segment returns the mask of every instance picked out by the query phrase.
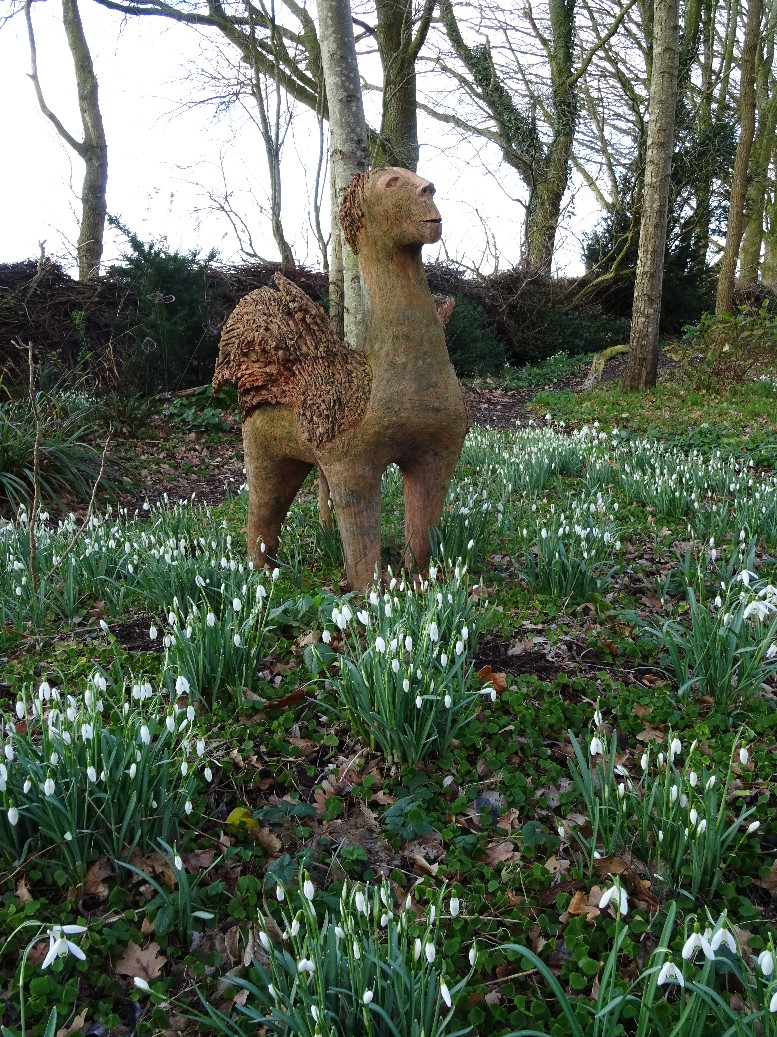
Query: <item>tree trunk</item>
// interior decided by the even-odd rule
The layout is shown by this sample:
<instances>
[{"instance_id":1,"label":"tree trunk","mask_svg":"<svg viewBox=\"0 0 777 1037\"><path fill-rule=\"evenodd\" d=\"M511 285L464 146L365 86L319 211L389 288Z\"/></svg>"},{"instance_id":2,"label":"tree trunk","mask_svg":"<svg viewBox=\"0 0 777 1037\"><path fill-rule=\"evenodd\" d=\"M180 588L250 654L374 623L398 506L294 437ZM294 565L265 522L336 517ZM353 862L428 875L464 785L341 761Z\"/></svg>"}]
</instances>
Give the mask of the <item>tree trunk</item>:
<instances>
[{"instance_id":1,"label":"tree trunk","mask_svg":"<svg viewBox=\"0 0 777 1037\"><path fill-rule=\"evenodd\" d=\"M318 0L319 37L330 127L330 168L336 203L333 207L333 235L341 236L343 261L344 340L355 349L362 346L364 330L364 313L360 272L356 258L343 238L337 217L344 192L352 177L369 169L369 155L360 81L349 0Z\"/></svg>"},{"instance_id":2,"label":"tree trunk","mask_svg":"<svg viewBox=\"0 0 777 1037\"><path fill-rule=\"evenodd\" d=\"M373 165L393 165L416 170L419 156L417 113L417 89L415 63L420 49L426 38L436 0L425 0L415 37L413 36L414 18L412 0L376 0L377 20L376 36L383 70L383 97L382 118L377 148L373 156Z\"/></svg>"},{"instance_id":3,"label":"tree trunk","mask_svg":"<svg viewBox=\"0 0 777 1037\"><path fill-rule=\"evenodd\" d=\"M679 0L654 0L652 69L650 83L648 132L643 197L643 203L628 363L624 383L625 390L655 387L657 373L658 345L662 283L671 177L679 60Z\"/></svg>"},{"instance_id":4,"label":"tree trunk","mask_svg":"<svg viewBox=\"0 0 777 1037\"><path fill-rule=\"evenodd\" d=\"M77 0L63 0L63 22L74 65L79 108L84 136L79 152L86 166L82 190L82 217L77 247L78 251L79 279L85 280L99 275L103 248L103 239L107 208L106 198L108 169L107 144L99 104L98 85L91 56L82 25Z\"/></svg>"},{"instance_id":5,"label":"tree trunk","mask_svg":"<svg viewBox=\"0 0 777 1037\"><path fill-rule=\"evenodd\" d=\"M762 0L749 0L746 26L741 58L739 115L740 133L736 151L730 197L726 239L720 266L715 312L718 316L732 311L733 303L736 268L744 224L744 209L747 192L748 172L755 128L755 63L762 13Z\"/></svg>"},{"instance_id":6,"label":"tree trunk","mask_svg":"<svg viewBox=\"0 0 777 1037\"><path fill-rule=\"evenodd\" d=\"M777 126L777 86L772 69L774 46L773 37L768 39L766 54L759 55L757 92L758 126L754 142L749 173L749 183L746 205L746 221L740 253L740 283L745 286L757 283L764 235L764 225L769 165Z\"/></svg>"}]
</instances>

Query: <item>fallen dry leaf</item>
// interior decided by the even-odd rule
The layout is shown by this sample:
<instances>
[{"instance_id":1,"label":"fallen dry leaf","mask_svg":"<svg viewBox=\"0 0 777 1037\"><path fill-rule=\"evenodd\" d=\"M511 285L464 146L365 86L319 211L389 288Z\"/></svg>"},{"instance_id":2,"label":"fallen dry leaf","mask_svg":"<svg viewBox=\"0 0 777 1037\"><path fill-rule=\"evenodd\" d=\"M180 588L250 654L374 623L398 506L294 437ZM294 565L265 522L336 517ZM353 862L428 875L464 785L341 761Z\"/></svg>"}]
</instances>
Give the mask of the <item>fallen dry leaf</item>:
<instances>
[{"instance_id":1,"label":"fallen dry leaf","mask_svg":"<svg viewBox=\"0 0 777 1037\"><path fill-rule=\"evenodd\" d=\"M503 672L494 672L490 665L486 665L476 672L482 686L489 685L495 689L498 694L502 693L506 690L507 684L507 674Z\"/></svg>"},{"instance_id":2,"label":"fallen dry leaf","mask_svg":"<svg viewBox=\"0 0 777 1037\"><path fill-rule=\"evenodd\" d=\"M486 862L492 866L502 863L510 863L520 859L520 854L515 848L513 842L509 841L501 841L501 842L489 844L486 850L485 857Z\"/></svg>"},{"instance_id":3,"label":"fallen dry leaf","mask_svg":"<svg viewBox=\"0 0 777 1037\"><path fill-rule=\"evenodd\" d=\"M133 942L129 942L114 967L116 972L122 975L139 978L149 981L158 978L164 966L167 962L167 958L160 953L159 946L155 941L143 948Z\"/></svg>"},{"instance_id":4,"label":"fallen dry leaf","mask_svg":"<svg viewBox=\"0 0 777 1037\"><path fill-rule=\"evenodd\" d=\"M88 1010L88 1007L77 1014L69 1024L57 1030L56 1037L68 1037L75 1032L83 1030Z\"/></svg>"},{"instance_id":5,"label":"fallen dry leaf","mask_svg":"<svg viewBox=\"0 0 777 1037\"><path fill-rule=\"evenodd\" d=\"M575 915L584 918L588 923L592 922L602 914L599 908L599 902L602 898L602 889L598 886L594 886L590 893L586 893L582 890L578 890L570 902L570 905L566 909L565 915Z\"/></svg>"},{"instance_id":6,"label":"fallen dry leaf","mask_svg":"<svg viewBox=\"0 0 777 1037\"><path fill-rule=\"evenodd\" d=\"M104 856L96 860L87 872L84 881L84 890L86 894L94 897L99 901L104 901L109 896L109 889L103 880L115 874L113 862Z\"/></svg>"},{"instance_id":7,"label":"fallen dry leaf","mask_svg":"<svg viewBox=\"0 0 777 1037\"><path fill-rule=\"evenodd\" d=\"M20 903L28 903L32 902L33 898L28 886L26 878L22 877L19 881L16 887L16 896Z\"/></svg>"}]
</instances>

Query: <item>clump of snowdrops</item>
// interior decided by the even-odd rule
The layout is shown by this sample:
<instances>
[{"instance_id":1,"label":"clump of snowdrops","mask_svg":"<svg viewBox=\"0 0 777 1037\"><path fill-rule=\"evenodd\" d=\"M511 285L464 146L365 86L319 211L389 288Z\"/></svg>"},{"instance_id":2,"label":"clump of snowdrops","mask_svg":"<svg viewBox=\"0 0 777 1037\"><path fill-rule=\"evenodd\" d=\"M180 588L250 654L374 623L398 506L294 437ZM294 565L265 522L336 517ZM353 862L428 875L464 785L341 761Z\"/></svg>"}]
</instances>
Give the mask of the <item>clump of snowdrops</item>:
<instances>
[{"instance_id":1,"label":"clump of snowdrops","mask_svg":"<svg viewBox=\"0 0 777 1037\"><path fill-rule=\"evenodd\" d=\"M395 907L392 886L385 880L379 885L344 885L338 904L318 893L308 874L301 872L297 887L287 890L278 885L276 917L260 913L253 961L246 976L231 978L230 984L248 992L244 1003L236 1003L236 1014L229 1016L204 1000L210 1032L230 1036L256 1033L258 1026L291 1037L346 1037L357 1033L377 1037L461 1037L471 1029L451 1029L456 1008L474 968L477 952L471 947L469 973L456 977L443 955L440 925L444 913L459 914L460 902L455 896L446 903L442 892L423 910L409 895L402 908ZM144 990L149 984L135 981Z\"/></svg>"},{"instance_id":2,"label":"clump of snowdrops","mask_svg":"<svg viewBox=\"0 0 777 1037\"><path fill-rule=\"evenodd\" d=\"M702 600L691 587L687 589L689 623L668 620L648 631L665 651L678 683L678 696L686 695L692 688L696 694L709 696L719 706L728 711L739 703L746 704L777 671L777 588L758 579L756 574L744 568L728 583L722 581L719 594L712 600Z\"/></svg>"},{"instance_id":3,"label":"clump of snowdrops","mask_svg":"<svg viewBox=\"0 0 777 1037\"><path fill-rule=\"evenodd\" d=\"M687 916L681 926L677 916L677 906L673 901L668 907L656 949L649 956L646 967L632 980L633 971L622 968L623 945L630 936L639 940L642 928L632 933L625 919L629 908L616 907L615 939L602 963L595 994L571 1001L545 960L523 945L506 945L501 948L512 957L537 970L549 986L570 1037L618 1037L626 1032L642 1037L706 1037L710 1034L774 1037L777 1032L777 985L774 974L775 959L772 938L757 957L743 951L737 942L736 931L725 911L716 919L701 923L693 916ZM515 1031L505 1037L549 1037L545 1032L534 1029Z\"/></svg>"},{"instance_id":4,"label":"clump of snowdrops","mask_svg":"<svg viewBox=\"0 0 777 1037\"><path fill-rule=\"evenodd\" d=\"M231 595L223 584L219 604L213 605L207 600L196 602L190 599L185 612L176 597L167 618L167 629L163 636L167 669L185 676L193 693L212 706L217 702L224 687L231 689L240 701L244 690L253 690L260 679L259 663L265 654L267 633L275 616L284 609L271 609L272 590L280 571L274 569L269 592L255 571ZM159 631L153 626L149 632L156 638Z\"/></svg>"},{"instance_id":5,"label":"clump of snowdrops","mask_svg":"<svg viewBox=\"0 0 777 1037\"><path fill-rule=\"evenodd\" d=\"M361 608L344 599L330 614L334 630L324 629L322 643L313 650L320 667L326 667L328 679L336 696L336 704L321 703L348 722L356 734L374 748L379 747L387 759L412 765L447 748L458 730L472 719L482 694L492 695L491 690L474 687L472 660L485 609L474 603L465 567L458 564L437 583L438 570L432 565L428 578L417 587L392 577L387 591L371 590ZM331 648L335 636L341 647L341 655Z\"/></svg>"},{"instance_id":6,"label":"clump of snowdrops","mask_svg":"<svg viewBox=\"0 0 777 1037\"><path fill-rule=\"evenodd\" d=\"M69 881L81 883L91 862L103 853L114 861L131 856L134 849L151 850L161 838L173 843L190 812L206 742L197 727L194 706L181 706L143 679L123 688L109 687L104 674L96 669L79 690L72 694L42 682L37 690L27 687L15 707L15 719L0 723L3 754L0 766L0 856L15 866L36 855L48 862ZM178 691L186 690L179 679Z\"/></svg>"},{"instance_id":7,"label":"clump of snowdrops","mask_svg":"<svg viewBox=\"0 0 777 1037\"><path fill-rule=\"evenodd\" d=\"M584 802L592 830L590 840L577 835L586 852L590 868L595 856L630 851L646 865L653 877L675 893L685 891L695 899L700 892L711 899L722 881L724 868L731 863L742 844L759 829L760 821L748 821L756 808L743 806L732 819L729 797L732 782L749 761L749 750L740 740L734 745L725 775L721 775L704 757L696 742L686 752L679 738L671 734L661 751L645 750L640 759L640 776L633 776L617 759L617 731L607 736L600 711L595 710L592 735L586 747L570 731L569 735L575 756L568 764L576 788Z\"/></svg>"}]
</instances>

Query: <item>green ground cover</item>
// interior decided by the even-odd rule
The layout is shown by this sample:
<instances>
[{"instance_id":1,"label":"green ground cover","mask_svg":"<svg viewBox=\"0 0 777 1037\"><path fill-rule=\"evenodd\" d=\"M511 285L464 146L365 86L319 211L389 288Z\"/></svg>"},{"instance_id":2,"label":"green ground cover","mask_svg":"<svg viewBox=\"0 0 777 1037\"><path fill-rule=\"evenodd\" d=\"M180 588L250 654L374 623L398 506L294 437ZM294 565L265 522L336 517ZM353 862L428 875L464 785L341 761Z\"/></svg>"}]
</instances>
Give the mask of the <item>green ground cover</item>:
<instances>
[{"instance_id":1,"label":"green ground cover","mask_svg":"<svg viewBox=\"0 0 777 1037\"><path fill-rule=\"evenodd\" d=\"M409 584L396 569L402 546L401 479L393 469L384 478L385 583L365 597L345 593L339 536L318 524L313 486L294 504L275 571L257 573L245 563L243 492L212 508L170 502L131 514L115 510L93 518L83 534L76 519L13 522L0 532L0 638L3 752L0 774L0 1023L3 1035L49 1034L426 1034L777 1034L777 984L772 962L777 885L774 759L777 691L777 492L773 385L763 380L719 398L666 384L650 395L625 397L608 385L587 394L542 392L536 402L537 427L503 432L470 431L436 542L429 582Z\"/></svg>"}]
</instances>

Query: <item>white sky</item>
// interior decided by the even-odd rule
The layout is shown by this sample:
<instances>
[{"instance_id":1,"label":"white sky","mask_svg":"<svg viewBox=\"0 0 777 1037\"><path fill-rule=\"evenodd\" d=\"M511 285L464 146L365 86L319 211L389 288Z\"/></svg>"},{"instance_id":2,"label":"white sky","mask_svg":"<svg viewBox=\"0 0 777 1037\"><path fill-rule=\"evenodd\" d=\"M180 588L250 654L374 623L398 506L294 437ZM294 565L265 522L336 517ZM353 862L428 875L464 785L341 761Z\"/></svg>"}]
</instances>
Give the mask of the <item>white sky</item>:
<instances>
[{"instance_id":1,"label":"white sky","mask_svg":"<svg viewBox=\"0 0 777 1037\"><path fill-rule=\"evenodd\" d=\"M221 157L234 201L251 228L255 246L267 258L278 258L267 224L256 205L266 197L267 172L259 133L238 111L216 117L208 106L185 110L181 103L197 91L190 77L208 46L196 30L158 18L123 18L85 0L81 11L100 86L100 100L109 148L108 209L144 240L166 238L170 248L204 253L215 247L225 263L241 261L238 242L225 217L209 209L207 190L218 192L222 182ZM0 168L0 263L38 256L38 241L46 240L46 252L71 267L77 233L82 164L40 112L29 77L29 55L24 17L16 16L0 32L0 96L4 98L2 124L7 149ZM497 149L481 140L467 146L422 115L419 173L434 180L444 224L443 242L451 259L492 271L496 252L502 270L520 259L522 209L513 199L524 194L516 174L500 166ZM308 200L316 133L315 120L300 107L284 152L284 229L299 262L318 266L317 244L310 230ZM40 78L47 103L75 137L81 137L73 73L58 4L51 0L33 5ZM556 260L559 274L581 271L579 234L594 221L584 200L580 218L567 221L576 231L560 234ZM108 232L104 262L117 261L123 246L113 231ZM378 97L367 95L368 120L376 111ZM445 258L429 247L425 259Z\"/></svg>"}]
</instances>

